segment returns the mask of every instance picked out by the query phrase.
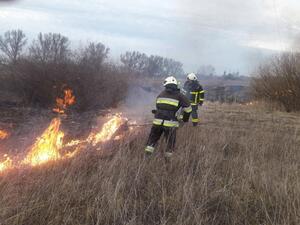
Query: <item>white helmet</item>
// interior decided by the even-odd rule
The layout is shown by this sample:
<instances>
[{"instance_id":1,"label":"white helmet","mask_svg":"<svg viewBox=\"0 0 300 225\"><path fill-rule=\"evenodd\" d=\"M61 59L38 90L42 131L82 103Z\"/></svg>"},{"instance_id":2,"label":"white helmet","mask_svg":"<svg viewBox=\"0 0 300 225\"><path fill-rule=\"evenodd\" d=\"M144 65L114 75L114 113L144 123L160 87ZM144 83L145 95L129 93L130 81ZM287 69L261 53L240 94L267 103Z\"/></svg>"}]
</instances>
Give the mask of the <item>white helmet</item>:
<instances>
[{"instance_id":1,"label":"white helmet","mask_svg":"<svg viewBox=\"0 0 300 225\"><path fill-rule=\"evenodd\" d=\"M188 74L187 79L190 80L195 80L193 81L197 80L197 76L193 73L189 73L191 74Z\"/></svg>"},{"instance_id":2,"label":"white helmet","mask_svg":"<svg viewBox=\"0 0 300 225\"><path fill-rule=\"evenodd\" d=\"M174 84L178 86L178 82L176 78L172 76L168 76L170 77L167 77L164 81L163 85L165 86L169 84Z\"/></svg>"}]
</instances>

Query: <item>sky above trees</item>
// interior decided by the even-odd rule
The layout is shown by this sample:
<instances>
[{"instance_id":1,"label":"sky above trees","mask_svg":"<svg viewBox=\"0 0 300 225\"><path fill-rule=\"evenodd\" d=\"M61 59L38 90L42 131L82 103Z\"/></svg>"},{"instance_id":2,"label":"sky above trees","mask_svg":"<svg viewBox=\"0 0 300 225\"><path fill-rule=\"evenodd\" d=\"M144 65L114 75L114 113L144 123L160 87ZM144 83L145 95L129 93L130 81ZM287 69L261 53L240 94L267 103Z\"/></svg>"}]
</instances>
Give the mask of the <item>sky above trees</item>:
<instances>
[{"instance_id":1,"label":"sky above trees","mask_svg":"<svg viewBox=\"0 0 300 225\"><path fill-rule=\"evenodd\" d=\"M0 3L0 33L12 29L22 29L28 35L29 39L34 38L40 32L59 32L66 36L79 45L88 41L99 41L110 47L112 55L116 60L122 52L136 50L149 54L160 55L181 61L187 71L197 70L200 65L213 64L219 74L225 70L234 72L238 70L245 74L250 74L257 65L268 55L292 48L298 37L300 30L300 2L296 0L250 0L246 1L234 0L150 0L54 0L50 1L30 0L20 0Z\"/></svg>"}]
</instances>

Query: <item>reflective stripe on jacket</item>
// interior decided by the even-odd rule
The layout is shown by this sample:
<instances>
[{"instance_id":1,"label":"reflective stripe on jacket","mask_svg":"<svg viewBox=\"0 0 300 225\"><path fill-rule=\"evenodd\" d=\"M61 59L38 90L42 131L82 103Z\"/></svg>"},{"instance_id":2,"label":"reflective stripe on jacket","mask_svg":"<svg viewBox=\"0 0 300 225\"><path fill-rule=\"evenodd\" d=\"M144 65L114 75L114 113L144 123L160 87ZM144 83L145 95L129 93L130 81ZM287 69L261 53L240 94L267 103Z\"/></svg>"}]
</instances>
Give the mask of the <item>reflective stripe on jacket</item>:
<instances>
[{"instance_id":1,"label":"reflective stripe on jacket","mask_svg":"<svg viewBox=\"0 0 300 225\"><path fill-rule=\"evenodd\" d=\"M159 119L154 119L153 124L155 125L169 127L179 127L179 122L177 121L171 121Z\"/></svg>"},{"instance_id":2,"label":"reflective stripe on jacket","mask_svg":"<svg viewBox=\"0 0 300 225\"><path fill-rule=\"evenodd\" d=\"M199 83L198 81L186 81L184 85L183 91L186 96L190 101L191 105L198 105L199 103L204 101L204 93L205 93L202 87Z\"/></svg>"},{"instance_id":3,"label":"reflective stripe on jacket","mask_svg":"<svg viewBox=\"0 0 300 225\"><path fill-rule=\"evenodd\" d=\"M185 115L183 115L184 117L184 121L188 121L189 116L192 111L192 109L189 100L186 96L181 93L180 94L180 90L176 88L176 89L167 88L159 94L156 100L156 105L157 111L155 115L155 117L154 124L158 125L162 125L168 127L178 127L177 117L176 114L181 107ZM163 122L162 124L160 123Z\"/></svg>"}]
</instances>

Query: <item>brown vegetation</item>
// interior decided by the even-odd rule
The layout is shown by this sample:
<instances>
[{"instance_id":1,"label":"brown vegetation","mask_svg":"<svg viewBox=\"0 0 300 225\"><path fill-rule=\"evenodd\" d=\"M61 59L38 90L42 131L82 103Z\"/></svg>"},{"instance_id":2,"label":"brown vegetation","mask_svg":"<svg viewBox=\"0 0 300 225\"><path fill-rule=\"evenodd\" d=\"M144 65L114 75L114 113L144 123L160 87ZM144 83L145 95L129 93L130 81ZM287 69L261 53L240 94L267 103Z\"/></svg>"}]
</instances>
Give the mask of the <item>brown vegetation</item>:
<instances>
[{"instance_id":1,"label":"brown vegetation","mask_svg":"<svg viewBox=\"0 0 300 225\"><path fill-rule=\"evenodd\" d=\"M300 143L299 134L300 117L298 115L279 113L269 113L253 107L243 106L207 104L202 112L202 125L196 128L188 126L179 130L176 154L171 164L166 165L159 153L163 148L163 144L158 148L157 155L150 159L145 159L143 149L149 128L140 131L135 136L124 138L121 142L106 146L103 152L93 153L91 147L83 154L72 160L23 171L13 171L0 176L0 225L71 224L173 224L183 225L188 224L231 224L277 224L296 225L300 223L300 182L299 169L300 153L298 147Z\"/></svg>"},{"instance_id":2,"label":"brown vegetation","mask_svg":"<svg viewBox=\"0 0 300 225\"><path fill-rule=\"evenodd\" d=\"M22 31L13 31L6 32L3 36L0 36L0 57L0 86L1 94L0 103L10 101L14 96L15 104L25 107L34 106L45 108L49 108L53 107L56 97L63 93L64 88L71 88L78 99L75 109L80 112L111 107L115 106L119 101L123 100L126 96L130 76L121 71L121 67L111 63L107 60L109 49L101 43L90 43L81 49L73 50L69 47L70 43L67 37L60 34L52 33L44 34L40 33L27 49L27 51L24 51L24 46L26 42L25 36Z\"/></svg>"},{"instance_id":3,"label":"brown vegetation","mask_svg":"<svg viewBox=\"0 0 300 225\"><path fill-rule=\"evenodd\" d=\"M263 100L275 106L282 108L288 112L293 111L299 111L300 109L300 57L299 53L287 53L277 56L275 56L268 61L259 68L257 75L252 82L252 90L254 95L256 99Z\"/></svg>"}]
</instances>

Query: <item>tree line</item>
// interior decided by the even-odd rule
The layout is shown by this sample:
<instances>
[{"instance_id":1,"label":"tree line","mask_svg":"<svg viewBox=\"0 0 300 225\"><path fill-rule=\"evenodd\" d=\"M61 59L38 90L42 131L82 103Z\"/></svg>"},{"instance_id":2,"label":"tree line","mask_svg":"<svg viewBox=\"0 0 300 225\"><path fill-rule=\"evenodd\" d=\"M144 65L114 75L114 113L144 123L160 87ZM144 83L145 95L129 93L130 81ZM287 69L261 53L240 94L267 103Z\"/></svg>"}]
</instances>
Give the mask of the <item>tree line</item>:
<instances>
[{"instance_id":1,"label":"tree line","mask_svg":"<svg viewBox=\"0 0 300 225\"><path fill-rule=\"evenodd\" d=\"M125 97L127 91L129 74L123 74L120 67L106 60L109 56L109 48L99 42L91 42L80 48L72 50L70 46L71 42L67 37L57 33L39 33L37 37L29 44L25 34L20 30L12 30L0 35L0 91L8 96L12 96L19 101L16 103L22 106L36 106L44 108L51 108L55 102L56 97L63 93L64 88L69 88L73 89L77 99L77 103L74 109L81 111L111 107L115 105ZM1 102L11 100L0 98Z\"/></svg>"},{"instance_id":2,"label":"tree line","mask_svg":"<svg viewBox=\"0 0 300 225\"><path fill-rule=\"evenodd\" d=\"M79 60L85 61L88 60L95 63L96 68L100 64L108 57L109 52L109 48L101 43L90 43L86 48L78 50L74 52L69 48L70 42L68 38L58 33L47 33L45 34L39 33L36 39L34 39L25 54L24 49L28 41L23 31L19 30L12 30L6 32L0 36L0 51L2 52L0 60L1 64L15 64L22 57L30 58L41 63L62 63L79 56L84 57ZM172 74L176 76L179 76L184 74L182 63L173 59L155 55L151 55L149 56L144 53L141 53L137 51L128 51L120 56L120 60L123 66L129 71L141 75L152 77L163 77Z\"/></svg>"},{"instance_id":3,"label":"tree line","mask_svg":"<svg viewBox=\"0 0 300 225\"><path fill-rule=\"evenodd\" d=\"M144 53L141 53L137 51L132 51L134 52L125 52L127 53L121 55L121 61L130 71L134 71L138 73L138 74L142 74L145 75L149 77L162 77L170 75L178 76L182 76L184 73L183 68L183 64L173 59L161 57L162 56L151 55L149 56Z\"/></svg>"},{"instance_id":4,"label":"tree line","mask_svg":"<svg viewBox=\"0 0 300 225\"><path fill-rule=\"evenodd\" d=\"M68 37L58 33L39 33L35 39L30 42L22 30L10 30L0 36L0 88L1 92L9 93L19 99L21 104L24 106L34 105L47 108L51 107L55 99L67 85L73 88L78 100L76 106L78 110L84 111L97 108L103 108L112 107L125 98L129 86L129 82L135 77L162 77L170 74L177 75L183 74L182 64L176 60L153 55L147 56L146 54L135 51L123 53L120 57L121 63L112 63L109 57L110 49L100 42L89 42L85 46L74 49L70 47L71 43Z\"/></svg>"}]
</instances>

